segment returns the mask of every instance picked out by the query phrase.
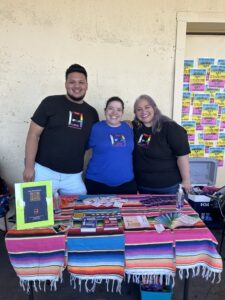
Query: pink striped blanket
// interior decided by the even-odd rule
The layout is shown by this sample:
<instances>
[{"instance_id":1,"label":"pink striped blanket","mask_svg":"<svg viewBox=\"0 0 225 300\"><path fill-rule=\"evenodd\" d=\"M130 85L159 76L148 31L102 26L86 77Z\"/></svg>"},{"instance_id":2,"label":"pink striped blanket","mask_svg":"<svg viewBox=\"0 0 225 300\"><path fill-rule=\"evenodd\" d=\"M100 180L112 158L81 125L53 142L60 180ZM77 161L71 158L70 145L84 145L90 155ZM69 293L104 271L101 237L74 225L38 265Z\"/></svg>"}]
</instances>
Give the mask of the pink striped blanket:
<instances>
[{"instance_id":1,"label":"pink striped blanket","mask_svg":"<svg viewBox=\"0 0 225 300\"><path fill-rule=\"evenodd\" d=\"M176 228L173 233L174 237L175 245L175 250L176 266L179 271L180 277L182 278L184 274L185 269L188 277L191 272L193 277L199 275L207 279L212 277L212 282L214 282L217 275L219 282L223 267L222 260L216 249L217 241L211 232L205 227L200 228Z\"/></svg>"},{"instance_id":2,"label":"pink striped blanket","mask_svg":"<svg viewBox=\"0 0 225 300\"><path fill-rule=\"evenodd\" d=\"M128 276L128 282L131 276L134 282L139 283L141 279L146 279L150 282L154 282L155 277L159 275L161 282L164 275L168 284L172 278L173 280L175 276L176 268L174 263L173 244L173 236L169 230L164 231L160 234L153 230L143 230L135 231L125 231L125 272Z\"/></svg>"},{"instance_id":3,"label":"pink striped blanket","mask_svg":"<svg viewBox=\"0 0 225 300\"><path fill-rule=\"evenodd\" d=\"M21 286L29 292L29 281L33 282L35 291L40 286L40 282L44 282L44 287L47 280L50 281L50 285L56 289L56 282L62 277L62 273L64 269L65 247L65 243L66 237L65 233L56 233L52 228L41 228L43 229L21 230L12 229L7 232L5 240L10 261L20 280ZM39 285L35 285L38 280Z\"/></svg>"}]
</instances>

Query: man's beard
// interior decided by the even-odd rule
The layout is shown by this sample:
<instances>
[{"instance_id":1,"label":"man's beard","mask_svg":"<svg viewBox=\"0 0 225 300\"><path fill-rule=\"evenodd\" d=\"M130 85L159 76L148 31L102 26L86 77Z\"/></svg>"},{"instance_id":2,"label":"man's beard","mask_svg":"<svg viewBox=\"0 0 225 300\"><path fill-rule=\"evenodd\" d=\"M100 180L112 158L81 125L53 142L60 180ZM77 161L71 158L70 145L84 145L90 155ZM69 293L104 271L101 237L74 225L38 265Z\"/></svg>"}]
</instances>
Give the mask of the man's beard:
<instances>
[{"instance_id":1,"label":"man's beard","mask_svg":"<svg viewBox=\"0 0 225 300\"><path fill-rule=\"evenodd\" d=\"M67 96L72 100L76 102L79 102L83 100L85 96L85 93L84 95L79 97L75 97L71 95L68 93L67 92Z\"/></svg>"}]
</instances>

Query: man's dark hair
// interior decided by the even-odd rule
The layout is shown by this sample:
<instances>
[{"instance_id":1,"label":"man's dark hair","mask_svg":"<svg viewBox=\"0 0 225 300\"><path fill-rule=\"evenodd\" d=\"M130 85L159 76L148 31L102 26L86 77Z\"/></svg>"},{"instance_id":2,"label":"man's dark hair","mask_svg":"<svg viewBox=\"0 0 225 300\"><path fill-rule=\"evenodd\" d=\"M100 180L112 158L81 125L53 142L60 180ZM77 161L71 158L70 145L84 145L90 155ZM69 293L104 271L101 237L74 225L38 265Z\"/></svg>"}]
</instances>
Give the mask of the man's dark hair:
<instances>
[{"instance_id":1,"label":"man's dark hair","mask_svg":"<svg viewBox=\"0 0 225 300\"><path fill-rule=\"evenodd\" d=\"M86 69L82 66L78 64L75 64L71 65L66 71L66 72L65 76L67 80L69 74L75 72L81 73L84 74L84 75L87 80L87 73Z\"/></svg>"}]
</instances>

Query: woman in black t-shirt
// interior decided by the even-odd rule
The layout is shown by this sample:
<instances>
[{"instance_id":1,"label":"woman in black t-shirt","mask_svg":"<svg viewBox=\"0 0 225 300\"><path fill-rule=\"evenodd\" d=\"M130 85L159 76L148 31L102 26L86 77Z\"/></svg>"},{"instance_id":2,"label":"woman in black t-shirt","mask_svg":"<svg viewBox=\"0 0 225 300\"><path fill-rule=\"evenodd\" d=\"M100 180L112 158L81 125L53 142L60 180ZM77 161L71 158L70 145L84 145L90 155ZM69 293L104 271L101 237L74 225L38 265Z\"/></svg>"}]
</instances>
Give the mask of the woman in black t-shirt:
<instances>
[{"instance_id":1,"label":"woman in black t-shirt","mask_svg":"<svg viewBox=\"0 0 225 300\"><path fill-rule=\"evenodd\" d=\"M187 193L191 189L189 169L189 156L190 150L187 135L185 129L169 118L161 114L161 113L153 99L147 95L140 95L135 102L134 107L135 118L133 123L135 143L134 156L134 169L139 192L141 193L162 194L175 194L178 189L179 183L181 183Z\"/></svg>"}]
</instances>

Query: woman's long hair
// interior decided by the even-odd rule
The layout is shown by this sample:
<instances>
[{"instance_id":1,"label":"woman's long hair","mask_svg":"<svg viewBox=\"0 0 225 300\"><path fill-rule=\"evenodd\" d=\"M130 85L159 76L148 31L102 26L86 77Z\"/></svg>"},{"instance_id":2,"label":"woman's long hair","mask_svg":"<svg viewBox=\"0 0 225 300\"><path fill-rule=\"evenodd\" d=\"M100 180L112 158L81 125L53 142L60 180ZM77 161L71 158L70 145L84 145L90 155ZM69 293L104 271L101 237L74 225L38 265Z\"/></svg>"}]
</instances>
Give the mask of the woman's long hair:
<instances>
[{"instance_id":1,"label":"woman's long hair","mask_svg":"<svg viewBox=\"0 0 225 300\"><path fill-rule=\"evenodd\" d=\"M160 132L162 128L162 123L166 121L171 121L172 123L172 119L162 114L155 102L150 96L146 95L140 95L136 100L134 104L134 109L135 117L134 121L138 127L142 127L143 125L143 124L136 116L136 111L139 101L144 99L145 100L147 101L149 105L153 108L154 112L154 116L152 122L152 131L153 133Z\"/></svg>"}]
</instances>

